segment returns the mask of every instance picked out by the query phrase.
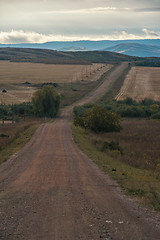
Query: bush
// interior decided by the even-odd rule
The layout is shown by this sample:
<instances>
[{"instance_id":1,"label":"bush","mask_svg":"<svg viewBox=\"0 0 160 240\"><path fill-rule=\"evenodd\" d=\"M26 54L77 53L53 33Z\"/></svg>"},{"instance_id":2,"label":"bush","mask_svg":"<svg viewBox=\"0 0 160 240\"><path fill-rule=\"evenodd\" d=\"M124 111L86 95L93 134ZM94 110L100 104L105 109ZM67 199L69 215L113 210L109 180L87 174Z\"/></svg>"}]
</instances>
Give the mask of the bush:
<instances>
[{"instance_id":1,"label":"bush","mask_svg":"<svg viewBox=\"0 0 160 240\"><path fill-rule=\"evenodd\" d=\"M57 92L54 88L53 86L47 86L49 85L45 86L41 89L37 91L34 93L32 98L33 108L36 115L40 117L51 117L51 118L56 116L58 112L60 103L60 97Z\"/></svg>"},{"instance_id":2,"label":"bush","mask_svg":"<svg viewBox=\"0 0 160 240\"><path fill-rule=\"evenodd\" d=\"M14 113L16 115L25 115L23 114L27 115L31 115L29 116L33 115L33 106L31 102L23 102L25 103L16 104L12 105L11 108L12 113Z\"/></svg>"},{"instance_id":3,"label":"bush","mask_svg":"<svg viewBox=\"0 0 160 240\"><path fill-rule=\"evenodd\" d=\"M91 102L90 104L86 104L81 106L75 106L73 111L75 116L77 117L81 117L84 116L86 110L92 109L91 108L94 106Z\"/></svg>"},{"instance_id":4,"label":"bush","mask_svg":"<svg viewBox=\"0 0 160 240\"><path fill-rule=\"evenodd\" d=\"M113 141L109 142L105 141L103 144L102 149L101 147L101 151L103 151L103 152L107 150L108 149L112 151L117 150L122 154L123 154L123 150L122 149L119 145L119 142L115 142Z\"/></svg>"},{"instance_id":5,"label":"bush","mask_svg":"<svg viewBox=\"0 0 160 240\"><path fill-rule=\"evenodd\" d=\"M124 109L120 111L121 116L124 117L147 117L146 111L142 108L138 106L131 106L129 107Z\"/></svg>"},{"instance_id":6,"label":"bush","mask_svg":"<svg viewBox=\"0 0 160 240\"><path fill-rule=\"evenodd\" d=\"M83 117L79 117L75 118L74 123L76 125L78 125L84 128L89 129L97 133L100 132L111 132L115 131L116 132L121 130L122 129L120 125L120 116L115 113L107 111L104 107L98 106L96 106L86 111Z\"/></svg>"},{"instance_id":7,"label":"bush","mask_svg":"<svg viewBox=\"0 0 160 240\"><path fill-rule=\"evenodd\" d=\"M136 100L135 102L132 98L128 97L123 101L126 105L132 105L136 104Z\"/></svg>"},{"instance_id":8,"label":"bush","mask_svg":"<svg viewBox=\"0 0 160 240\"><path fill-rule=\"evenodd\" d=\"M140 104L147 106L149 106L155 103L155 101L151 99L147 98L146 98L140 102L142 103Z\"/></svg>"},{"instance_id":9,"label":"bush","mask_svg":"<svg viewBox=\"0 0 160 240\"><path fill-rule=\"evenodd\" d=\"M159 112L152 114L151 117L153 119L160 119L160 112Z\"/></svg>"}]
</instances>

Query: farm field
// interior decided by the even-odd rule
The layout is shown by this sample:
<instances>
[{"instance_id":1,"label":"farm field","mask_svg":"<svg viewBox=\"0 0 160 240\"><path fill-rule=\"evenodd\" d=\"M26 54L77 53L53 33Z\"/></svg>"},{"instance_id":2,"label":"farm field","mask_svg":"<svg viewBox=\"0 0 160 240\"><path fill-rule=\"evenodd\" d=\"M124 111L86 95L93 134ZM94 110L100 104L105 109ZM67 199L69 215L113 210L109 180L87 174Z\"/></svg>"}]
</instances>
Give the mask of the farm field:
<instances>
[{"instance_id":1,"label":"farm field","mask_svg":"<svg viewBox=\"0 0 160 240\"><path fill-rule=\"evenodd\" d=\"M148 98L152 99L156 101L160 101L160 68L158 67L132 67L125 79L124 83L118 94L115 98L117 99L115 100L123 100L128 97L130 97L136 101L140 101L146 98Z\"/></svg>"},{"instance_id":2,"label":"farm field","mask_svg":"<svg viewBox=\"0 0 160 240\"><path fill-rule=\"evenodd\" d=\"M56 83L60 84L65 83L70 83L85 81L89 82L91 81L95 81L105 72L111 69L112 65L99 64L85 65L55 64L30 63L20 63L5 61L0 61L0 90L6 89L8 91L3 94L1 92L1 103L9 104L13 103L19 103L31 100L32 95L39 86L45 83Z\"/></svg>"}]
</instances>

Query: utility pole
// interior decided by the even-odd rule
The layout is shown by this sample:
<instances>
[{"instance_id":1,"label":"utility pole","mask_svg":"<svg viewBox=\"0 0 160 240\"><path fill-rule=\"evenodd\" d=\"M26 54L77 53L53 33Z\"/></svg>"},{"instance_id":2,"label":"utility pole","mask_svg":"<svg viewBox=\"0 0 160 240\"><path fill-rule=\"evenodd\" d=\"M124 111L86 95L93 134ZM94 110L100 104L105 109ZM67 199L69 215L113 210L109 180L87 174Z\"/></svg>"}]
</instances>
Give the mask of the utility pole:
<instances>
[{"instance_id":1,"label":"utility pole","mask_svg":"<svg viewBox=\"0 0 160 240\"><path fill-rule=\"evenodd\" d=\"M24 122L26 118L26 103L24 103Z\"/></svg>"},{"instance_id":2,"label":"utility pole","mask_svg":"<svg viewBox=\"0 0 160 240\"><path fill-rule=\"evenodd\" d=\"M83 69L82 72L82 82L84 80L83 77Z\"/></svg>"},{"instance_id":3,"label":"utility pole","mask_svg":"<svg viewBox=\"0 0 160 240\"><path fill-rule=\"evenodd\" d=\"M14 114L13 103L12 104L12 124L14 124Z\"/></svg>"},{"instance_id":4,"label":"utility pole","mask_svg":"<svg viewBox=\"0 0 160 240\"><path fill-rule=\"evenodd\" d=\"M1 101L2 109L2 125L4 125L4 101L3 90L2 93Z\"/></svg>"}]
</instances>

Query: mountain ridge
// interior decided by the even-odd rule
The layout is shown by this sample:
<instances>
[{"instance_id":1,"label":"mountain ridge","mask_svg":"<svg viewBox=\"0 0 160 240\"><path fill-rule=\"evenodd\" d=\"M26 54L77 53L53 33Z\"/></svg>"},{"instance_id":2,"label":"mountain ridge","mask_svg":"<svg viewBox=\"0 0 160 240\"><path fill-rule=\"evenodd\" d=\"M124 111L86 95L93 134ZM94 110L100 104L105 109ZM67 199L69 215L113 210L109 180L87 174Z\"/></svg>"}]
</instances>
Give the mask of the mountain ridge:
<instances>
[{"instance_id":1,"label":"mountain ridge","mask_svg":"<svg viewBox=\"0 0 160 240\"><path fill-rule=\"evenodd\" d=\"M151 52L151 45L156 47L160 47L160 39L141 39L137 40L107 40L93 41L89 40L71 41L56 41L41 43L31 43L11 44L0 44L0 48L4 48L8 47L13 48L28 48L41 49L45 49L63 51L69 52L72 51L74 52L79 51L110 51L117 52L113 50L115 46L121 44L138 44L145 45L145 50L148 55L144 55L144 52L141 56L139 49L138 51L132 51L131 56L135 56L144 57L142 56L149 57L151 56L156 57L156 56L160 57L160 54L157 55L156 51ZM127 50L126 53L124 54L127 54Z\"/></svg>"},{"instance_id":2,"label":"mountain ridge","mask_svg":"<svg viewBox=\"0 0 160 240\"><path fill-rule=\"evenodd\" d=\"M102 50L106 51L110 51L127 55L131 56L146 57L160 57L160 46L150 45L143 44L137 43L122 43L115 46L104 49Z\"/></svg>"}]
</instances>

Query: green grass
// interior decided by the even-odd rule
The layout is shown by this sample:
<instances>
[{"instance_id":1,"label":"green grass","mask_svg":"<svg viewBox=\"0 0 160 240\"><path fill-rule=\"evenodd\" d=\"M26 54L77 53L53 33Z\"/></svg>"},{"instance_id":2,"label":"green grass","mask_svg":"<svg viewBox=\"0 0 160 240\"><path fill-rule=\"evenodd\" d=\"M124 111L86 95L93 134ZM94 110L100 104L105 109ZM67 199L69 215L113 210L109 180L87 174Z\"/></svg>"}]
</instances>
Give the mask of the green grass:
<instances>
[{"instance_id":1,"label":"green grass","mask_svg":"<svg viewBox=\"0 0 160 240\"><path fill-rule=\"evenodd\" d=\"M140 169L129 165L118 160L114 157L109 156L105 153L98 150L93 143L89 133L85 130L78 127L72 126L75 141L78 145L99 167L99 168L118 182L126 194L134 197L142 203L155 209L156 210L160 210L160 171L155 171ZM117 151L117 155L119 154Z\"/></svg>"},{"instance_id":2,"label":"green grass","mask_svg":"<svg viewBox=\"0 0 160 240\"><path fill-rule=\"evenodd\" d=\"M8 160L10 156L17 152L30 140L37 128L38 128L39 124L35 124L28 127L28 128L24 130L19 132L16 138L10 143L3 148L2 149L0 152L0 164Z\"/></svg>"}]
</instances>

